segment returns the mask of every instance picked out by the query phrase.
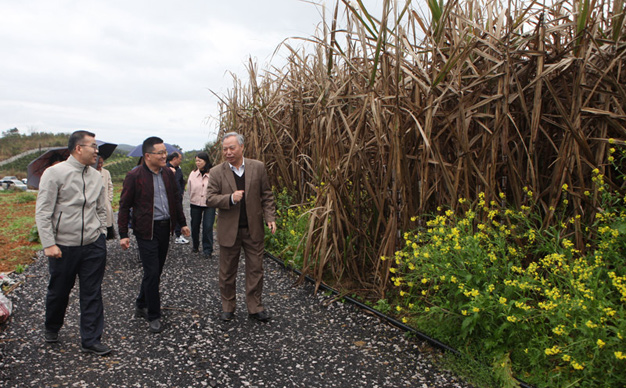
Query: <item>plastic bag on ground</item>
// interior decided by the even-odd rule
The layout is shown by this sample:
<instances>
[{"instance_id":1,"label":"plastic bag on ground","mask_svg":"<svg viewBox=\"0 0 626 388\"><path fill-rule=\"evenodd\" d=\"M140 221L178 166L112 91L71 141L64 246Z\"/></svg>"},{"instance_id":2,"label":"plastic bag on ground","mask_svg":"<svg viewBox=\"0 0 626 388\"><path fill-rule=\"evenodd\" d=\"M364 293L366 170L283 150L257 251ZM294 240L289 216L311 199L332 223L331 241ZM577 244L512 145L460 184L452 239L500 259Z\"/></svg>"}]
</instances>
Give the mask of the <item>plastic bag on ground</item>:
<instances>
[{"instance_id":1,"label":"plastic bag on ground","mask_svg":"<svg viewBox=\"0 0 626 388\"><path fill-rule=\"evenodd\" d=\"M0 292L0 324L6 322L9 318L12 312L12 303L4 294Z\"/></svg>"}]
</instances>

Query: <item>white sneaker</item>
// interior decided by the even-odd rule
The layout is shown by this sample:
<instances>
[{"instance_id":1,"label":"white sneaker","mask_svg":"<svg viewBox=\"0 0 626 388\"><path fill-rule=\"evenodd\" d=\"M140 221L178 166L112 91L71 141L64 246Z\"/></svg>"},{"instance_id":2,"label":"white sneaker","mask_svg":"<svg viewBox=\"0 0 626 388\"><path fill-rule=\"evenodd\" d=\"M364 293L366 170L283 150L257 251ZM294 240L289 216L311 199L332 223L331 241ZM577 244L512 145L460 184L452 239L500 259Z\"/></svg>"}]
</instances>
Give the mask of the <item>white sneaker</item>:
<instances>
[{"instance_id":1,"label":"white sneaker","mask_svg":"<svg viewBox=\"0 0 626 388\"><path fill-rule=\"evenodd\" d=\"M189 240L185 239L182 235L178 237L177 237L175 241L176 244L185 244L189 243Z\"/></svg>"}]
</instances>

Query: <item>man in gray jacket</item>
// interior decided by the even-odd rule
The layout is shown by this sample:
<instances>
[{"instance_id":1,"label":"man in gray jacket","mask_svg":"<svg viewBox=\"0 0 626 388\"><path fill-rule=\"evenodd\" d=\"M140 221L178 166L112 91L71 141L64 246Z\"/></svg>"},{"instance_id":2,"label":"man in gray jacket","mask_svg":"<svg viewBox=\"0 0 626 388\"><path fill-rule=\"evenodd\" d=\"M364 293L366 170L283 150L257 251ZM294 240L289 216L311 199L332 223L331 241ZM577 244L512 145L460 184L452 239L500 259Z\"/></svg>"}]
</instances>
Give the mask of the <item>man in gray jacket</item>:
<instances>
[{"instance_id":1,"label":"man in gray jacket","mask_svg":"<svg viewBox=\"0 0 626 388\"><path fill-rule=\"evenodd\" d=\"M101 287L106 263L106 195L101 176L97 170L91 167L96 161L98 150L94 134L86 131L76 131L69 137L68 146L71 154L67 160L46 169L41 177L36 207L36 221L44 253L48 257L50 277L47 291L44 336L45 341L51 343L58 342L58 333L63 324L69 297L77 275L79 279L81 351L103 355L110 353L111 349L100 342L104 326L104 317Z\"/></svg>"}]
</instances>

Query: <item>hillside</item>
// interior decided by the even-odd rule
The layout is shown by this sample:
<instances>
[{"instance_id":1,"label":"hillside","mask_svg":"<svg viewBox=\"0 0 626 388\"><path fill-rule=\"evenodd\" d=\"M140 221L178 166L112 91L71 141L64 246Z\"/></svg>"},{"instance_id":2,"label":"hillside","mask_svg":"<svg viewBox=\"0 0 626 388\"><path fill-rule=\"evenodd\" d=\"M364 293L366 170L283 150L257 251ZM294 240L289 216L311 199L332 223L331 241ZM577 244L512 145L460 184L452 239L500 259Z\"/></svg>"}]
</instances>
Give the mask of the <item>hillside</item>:
<instances>
[{"instance_id":1,"label":"hillside","mask_svg":"<svg viewBox=\"0 0 626 388\"><path fill-rule=\"evenodd\" d=\"M18 128L14 128L2 132L2 136L0 138L0 161L4 160L29 150L51 147L57 147L66 146L69 135L65 133L55 134L43 132L35 132L28 134L20 134Z\"/></svg>"}]
</instances>

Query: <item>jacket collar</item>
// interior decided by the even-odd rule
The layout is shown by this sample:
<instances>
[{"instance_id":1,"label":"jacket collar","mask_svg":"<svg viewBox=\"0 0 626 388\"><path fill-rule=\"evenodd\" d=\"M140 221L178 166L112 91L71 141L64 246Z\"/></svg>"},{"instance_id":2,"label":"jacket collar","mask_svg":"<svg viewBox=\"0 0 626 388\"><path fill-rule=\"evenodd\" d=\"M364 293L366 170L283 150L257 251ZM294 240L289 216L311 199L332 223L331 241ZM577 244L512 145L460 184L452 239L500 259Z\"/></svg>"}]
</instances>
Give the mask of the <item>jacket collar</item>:
<instances>
[{"instance_id":1,"label":"jacket collar","mask_svg":"<svg viewBox=\"0 0 626 388\"><path fill-rule=\"evenodd\" d=\"M142 167L148 172L154 175L156 175L156 173L155 173L149 168L145 162L142 162ZM161 173L163 169L163 167L162 166L159 170L159 173Z\"/></svg>"},{"instance_id":2,"label":"jacket collar","mask_svg":"<svg viewBox=\"0 0 626 388\"><path fill-rule=\"evenodd\" d=\"M67 163L73 167L77 169L84 169L90 166L85 165L80 162L70 154L70 155L67 160Z\"/></svg>"}]
</instances>

